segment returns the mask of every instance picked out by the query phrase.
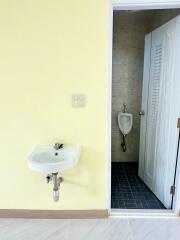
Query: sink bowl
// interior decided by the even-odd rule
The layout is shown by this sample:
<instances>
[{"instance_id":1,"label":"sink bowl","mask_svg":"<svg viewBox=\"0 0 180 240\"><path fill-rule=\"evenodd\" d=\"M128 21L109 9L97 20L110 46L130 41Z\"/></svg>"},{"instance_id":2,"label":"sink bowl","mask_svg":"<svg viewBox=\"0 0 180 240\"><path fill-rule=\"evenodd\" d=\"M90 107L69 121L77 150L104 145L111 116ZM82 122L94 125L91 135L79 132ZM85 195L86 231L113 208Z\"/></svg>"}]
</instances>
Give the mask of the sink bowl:
<instances>
[{"instance_id":1,"label":"sink bowl","mask_svg":"<svg viewBox=\"0 0 180 240\"><path fill-rule=\"evenodd\" d=\"M80 157L80 147L76 146L65 146L61 149L55 150L53 146L47 146L49 145L45 146L39 146L33 151L28 160L28 163L31 170L36 172L45 173L53 173L62 172L69 169L73 168L78 162Z\"/></svg>"}]
</instances>

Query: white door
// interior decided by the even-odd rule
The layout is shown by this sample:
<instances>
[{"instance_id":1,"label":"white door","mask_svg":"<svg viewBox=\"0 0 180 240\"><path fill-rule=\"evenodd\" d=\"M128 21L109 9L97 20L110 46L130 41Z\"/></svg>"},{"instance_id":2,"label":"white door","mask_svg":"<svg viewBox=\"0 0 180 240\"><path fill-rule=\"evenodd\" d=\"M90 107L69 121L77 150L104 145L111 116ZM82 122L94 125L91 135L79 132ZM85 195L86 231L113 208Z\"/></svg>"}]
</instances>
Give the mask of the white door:
<instances>
[{"instance_id":1,"label":"white door","mask_svg":"<svg viewBox=\"0 0 180 240\"><path fill-rule=\"evenodd\" d=\"M172 197L170 193L170 187L173 185L177 151L179 129L177 127L177 121L180 115L180 17L176 17L176 18L158 28L148 35L146 36L145 55L144 72L142 102L142 108L145 112L145 115L141 117L140 149L140 154L139 175L147 185L159 199L167 208L171 208L171 203Z\"/></svg>"}]
</instances>

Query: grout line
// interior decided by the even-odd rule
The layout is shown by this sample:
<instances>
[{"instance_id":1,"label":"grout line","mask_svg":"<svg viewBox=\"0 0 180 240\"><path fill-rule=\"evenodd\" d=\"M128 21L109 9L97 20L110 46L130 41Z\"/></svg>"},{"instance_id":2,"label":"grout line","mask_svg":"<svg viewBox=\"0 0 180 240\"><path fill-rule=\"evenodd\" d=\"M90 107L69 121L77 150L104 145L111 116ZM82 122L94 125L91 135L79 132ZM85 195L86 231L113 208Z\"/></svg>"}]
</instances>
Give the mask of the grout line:
<instances>
[{"instance_id":1,"label":"grout line","mask_svg":"<svg viewBox=\"0 0 180 240\"><path fill-rule=\"evenodd\" d=\"M129 185L132 196L134 198L132 191L131 185L128 178L126 171L124 167L124 163L122 163L122 167L125 174L125 176Z\"/></svg>"}]
</instances>

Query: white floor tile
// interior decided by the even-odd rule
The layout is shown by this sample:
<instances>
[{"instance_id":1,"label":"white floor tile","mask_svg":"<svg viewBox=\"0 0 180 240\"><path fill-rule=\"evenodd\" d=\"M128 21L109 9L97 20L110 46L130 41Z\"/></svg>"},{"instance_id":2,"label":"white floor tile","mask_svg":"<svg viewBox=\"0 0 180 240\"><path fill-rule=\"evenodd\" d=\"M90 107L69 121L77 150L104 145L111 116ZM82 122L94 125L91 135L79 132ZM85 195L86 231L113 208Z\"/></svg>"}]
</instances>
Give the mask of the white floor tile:
<instances>
[{"instance_id":1,"label":"white floor tile","mask_svg":"<svg viewBox=\"0 0 180 240\"><path fill-rule=\"evenodd\" d=\"M130 227L132 231L134 240L172 240L180 240L180 219L168 218L170 219L161 219L163 218L157 219L152 219L154 218L149 219L145 218L146 219L141 218L139 219L129 219Z\"/></svg>"},{"instance_id":2,"label":"white floor tile","mask_svg":"<svg viewBox=\"0 0 180 240\"><path fill-rule=\"evenodd\" d=\"M109 218L110 219L78 220L43 220L21 219L0 219L0 240L35 240L33 239L42 240L180 240L180 218L165 219L141 218Z\"/></svg>"},{"instance_id":3,"label":"white floor tile","mask_svg":"<svg viewBox=\"0 0 180 240\"><path fill-rule=\"evenodd\" d=\"M78 220L72 220L70 223L69 229L68 240L72 239L77 240L75 239L80 240L84 239L89 240L117 240L121 239L122 240L132 240L131 232L129 226L127 219L108 219L104 220L87 220L81 221L83 220L76 221Z\"/></svg>"}]
</instances>

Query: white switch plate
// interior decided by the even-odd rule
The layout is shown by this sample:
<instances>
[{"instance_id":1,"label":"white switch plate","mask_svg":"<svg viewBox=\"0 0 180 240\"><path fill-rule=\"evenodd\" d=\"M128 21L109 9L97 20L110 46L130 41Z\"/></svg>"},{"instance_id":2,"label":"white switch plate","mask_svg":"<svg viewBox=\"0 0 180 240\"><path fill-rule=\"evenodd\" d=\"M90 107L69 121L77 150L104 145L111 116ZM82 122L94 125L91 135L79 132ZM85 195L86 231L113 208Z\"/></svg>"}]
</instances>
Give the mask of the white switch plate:
<instances>
[{"instance_id":1,"label":"white switch plate","mask_svg":"<svg viewBox=\"0 0 180 240\"><path fill-rule=\"evenodd\" d=\"M73 94L72 97L72 107L85 107L86 103L86 96L83 94Z\"/></svg>"}]
</instances>

